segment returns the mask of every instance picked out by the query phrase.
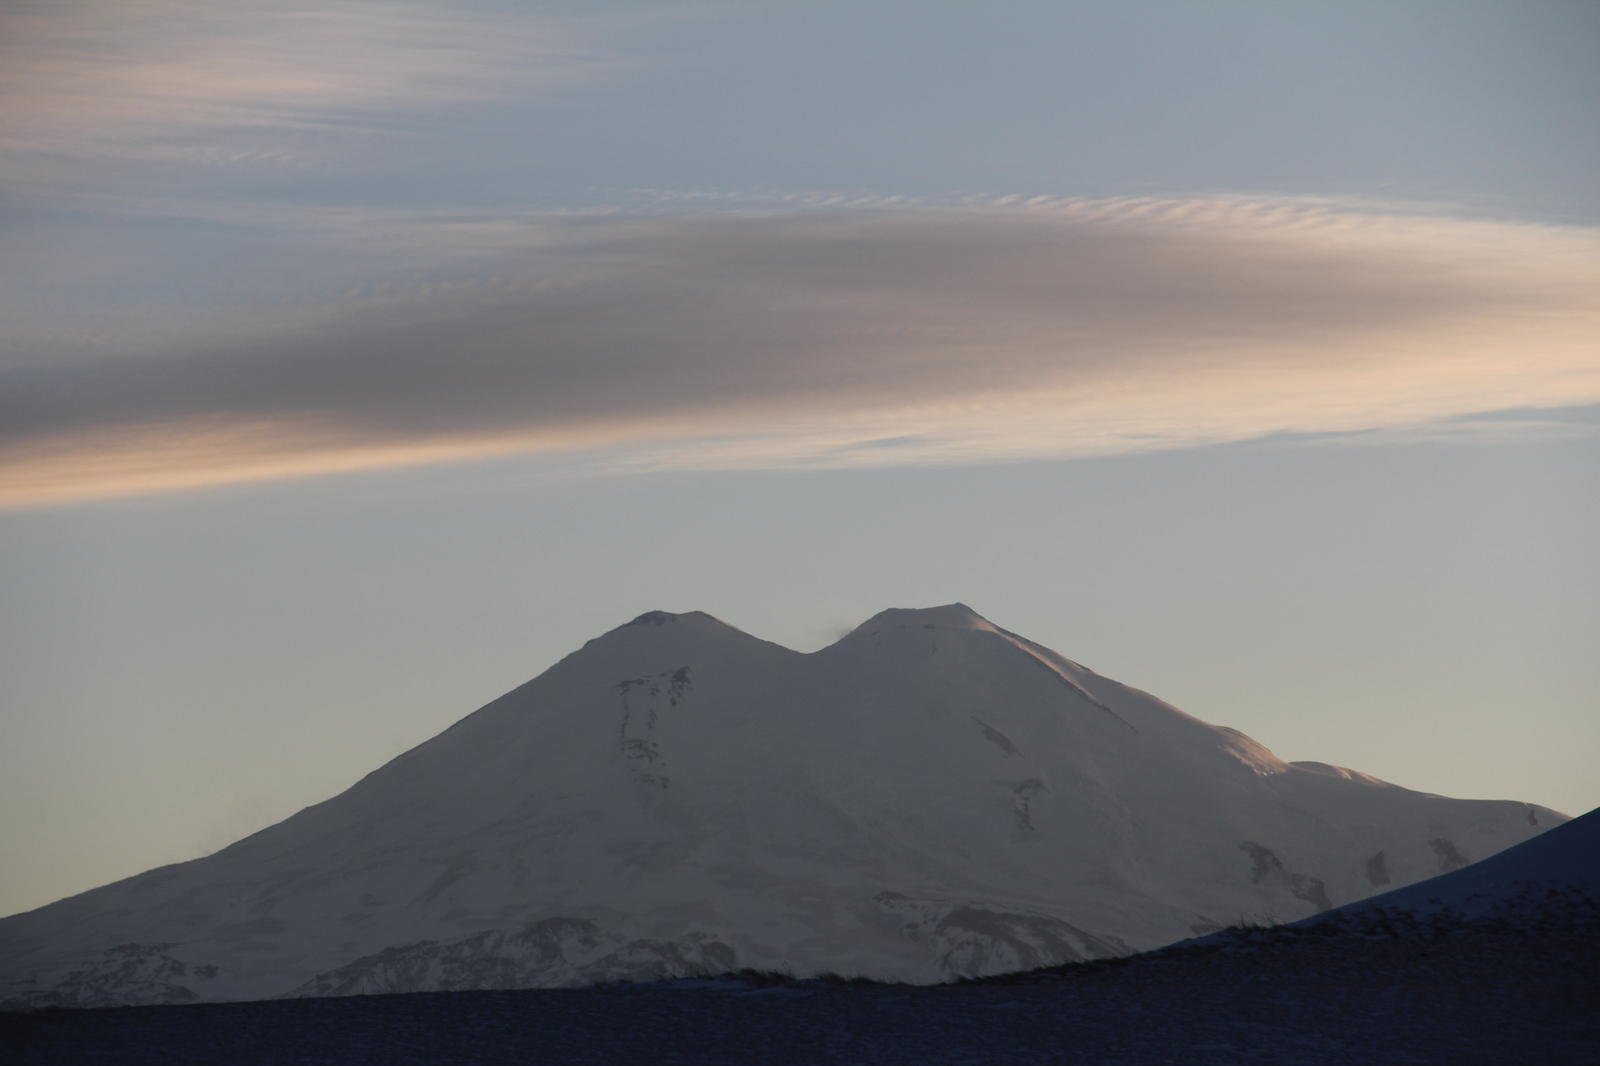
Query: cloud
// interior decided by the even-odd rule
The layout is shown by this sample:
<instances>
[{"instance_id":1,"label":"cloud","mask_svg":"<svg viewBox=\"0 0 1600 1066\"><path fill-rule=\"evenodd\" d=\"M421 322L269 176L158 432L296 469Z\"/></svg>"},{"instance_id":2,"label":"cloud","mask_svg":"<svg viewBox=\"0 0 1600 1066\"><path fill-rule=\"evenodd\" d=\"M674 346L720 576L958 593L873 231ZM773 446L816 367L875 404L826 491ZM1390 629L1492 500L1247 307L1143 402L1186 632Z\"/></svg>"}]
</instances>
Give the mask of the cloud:
<instances>
[{"instance_id":1,"label":"cloud","mask_svg":"<svg viewBox=\"0 0 1600 1066\"><path fill-rule=\"evenodd\" d=\"M116 176L126 183L128 163L168 164L193 173L219 168L323 170L351 161L351 144L393 137L420 123L436 122L462 106L544 90L592 77L608 63L586 43L578 21L509 11L444 9L419 3L198 3L193 0L143 0L136 4L108 4L84 0L23 1L0 11L0 146L9 161L2 172L14 183L93 185L105 177L88 163L123 164Z\"/></svg>"},{"instance_id":2,"label":"cloud","mask_svg":"<svg viewBox=\"0 0 1600 1066\"><path fill-rule=\"evenodd\" d=\"M1237 200L1040 202L812 213L568 219L385 215L365 241L389 249L426 249L448 274L318 303L312 313L282 304L246 338L154 355L47 361L0 374L0 500L17 505L529 451L584 451L621 467L961 464L1181 447L1274 434L1398 430L1488 410L1569 406L1600 401L1600 238L1587 229L1373 213L1296 201Z\"/></svg>"}]
</instances>

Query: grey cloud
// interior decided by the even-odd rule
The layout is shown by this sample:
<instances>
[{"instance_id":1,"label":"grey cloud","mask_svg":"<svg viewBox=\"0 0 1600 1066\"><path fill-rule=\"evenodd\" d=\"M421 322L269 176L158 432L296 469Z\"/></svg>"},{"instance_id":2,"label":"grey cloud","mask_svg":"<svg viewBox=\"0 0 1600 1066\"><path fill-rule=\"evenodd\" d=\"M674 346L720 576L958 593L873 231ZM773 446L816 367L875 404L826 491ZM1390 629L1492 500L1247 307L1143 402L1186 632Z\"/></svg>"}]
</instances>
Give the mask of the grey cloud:
<instances>
[{"instance_id":1,"label":"grey cloud","mask_svg":"<svg viewBox=\"0 0 1600 1066\"><path fill-rule=\"evenodd\" d=\"M495 298L474 289L355 309L315 328L292 329L223 350L16 370L0 377L0 445L11 450L33 438L202 417L241 419L315 418L357 439L436 438L654 418L716 419L724 414L849 410L1122 380L1182 366L1291 361L1340 349L1350 361L1368 357L1374 337L1552 300L1535 285L1507 285L1422 252L1181 227L1092 225L1041 214L994 212L893 212L858 216L660 219L572 224L556 249L496 260Z\"/></svg>"}]
</instances>

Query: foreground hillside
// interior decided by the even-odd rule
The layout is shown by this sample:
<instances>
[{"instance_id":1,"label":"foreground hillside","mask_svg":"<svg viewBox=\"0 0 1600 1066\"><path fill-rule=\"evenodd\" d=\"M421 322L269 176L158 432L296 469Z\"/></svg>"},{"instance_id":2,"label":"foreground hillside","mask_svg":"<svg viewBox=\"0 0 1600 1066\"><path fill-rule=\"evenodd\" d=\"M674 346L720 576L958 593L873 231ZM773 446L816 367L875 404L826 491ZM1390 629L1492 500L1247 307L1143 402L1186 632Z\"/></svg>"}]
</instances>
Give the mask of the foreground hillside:
<instances>
[{"instance_id":1,"label":"foreground hillside","mask_svg":"<svg viewBox=\"0 0 1600 1066\"><path fill-rule=\"evenodd\" d=\"M40 1011L0 1016L0 1052L8 1063L61 1066L105 1062L168 1066L307 1062L329 1066L544 1063L869 1064L1228 1064L1593 1064L1600 1044L1600 811L1595 811L1481 863L1285 927L1231 929L1151 953L930 987L750 974L573 990L425 993L207 1005Z\"/></svg>"},{"instance_id":2,"label":"foreground hillside","mask_svg":"<svg viewBox=\"0 0 1600 1066\"><path fill-rule=\"evenodd\" d=\"M0 1053L17 1066L62 1066L106 1062L160 1066L315 1063L333 1066L412 1064L706 1064L710 1066L859 1063L880 1066L955 1064L1303 1064L1309 1066L1397 1063L1591 1065L1600 1046L1600 913L1590 900L1565 899L1551 904L1537 923L1440 926L1391 923L1387 932L1327 934L1286 927L1043 974L934 987L724 979L590 989L438 993L0 1015Z\"/></svg>"}]
</instances>

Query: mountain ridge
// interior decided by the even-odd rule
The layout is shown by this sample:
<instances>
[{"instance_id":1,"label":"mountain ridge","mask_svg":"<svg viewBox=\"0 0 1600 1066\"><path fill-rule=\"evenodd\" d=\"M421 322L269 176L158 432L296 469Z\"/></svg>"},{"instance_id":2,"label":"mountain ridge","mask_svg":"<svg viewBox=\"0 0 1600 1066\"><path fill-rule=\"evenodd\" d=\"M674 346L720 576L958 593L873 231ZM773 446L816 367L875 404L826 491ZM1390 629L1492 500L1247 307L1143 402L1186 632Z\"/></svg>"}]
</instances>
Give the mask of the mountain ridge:
<instances>
[{"instance_id":1,"label":"mountain ridge","mask_svg":"<svg viewBox=\"0 0 1600 1066\"><path fill-rule=\"evenodd\" d=\"M1128 953L1191 937L1241 916L1293 919L1527 839L1565 816L1527 803L1433 797L1351 771L1286 763L1240 732L1210 725L953 605L882 611L827 648L800 654L700 613L648 612L588 642L544 672L362 778L344 792L204 858L161 868L0 921L0 1000L14 1007L577 984L740 968L852 973L924 982Z\"/></svg>"}]
</instances>

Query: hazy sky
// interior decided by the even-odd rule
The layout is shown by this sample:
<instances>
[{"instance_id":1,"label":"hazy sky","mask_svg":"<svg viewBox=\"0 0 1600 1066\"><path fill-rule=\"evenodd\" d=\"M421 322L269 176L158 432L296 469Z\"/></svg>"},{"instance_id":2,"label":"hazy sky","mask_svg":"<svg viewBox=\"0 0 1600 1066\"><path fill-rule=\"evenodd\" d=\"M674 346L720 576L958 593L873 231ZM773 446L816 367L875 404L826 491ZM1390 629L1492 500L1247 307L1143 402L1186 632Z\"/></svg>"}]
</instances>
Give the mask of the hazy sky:
<instances>
[{"instance_id":1,"label":"hazy sky","mask_svg":"<svg viewBox=\"0 0 1600 1066\"><path fill-rule=\"evenodd\" d=\"M1001 625L1295 758L1339 762L1420 790L1544 803L1577 814L1600 798L1600 137L1600 7L1590 2L616 3L49 3L0 10L0 914L208 851L326 797L598 634L648 609L706 610L759 636L811 651L882 608L964 601Z\"/></svg>"}]
</instances>

